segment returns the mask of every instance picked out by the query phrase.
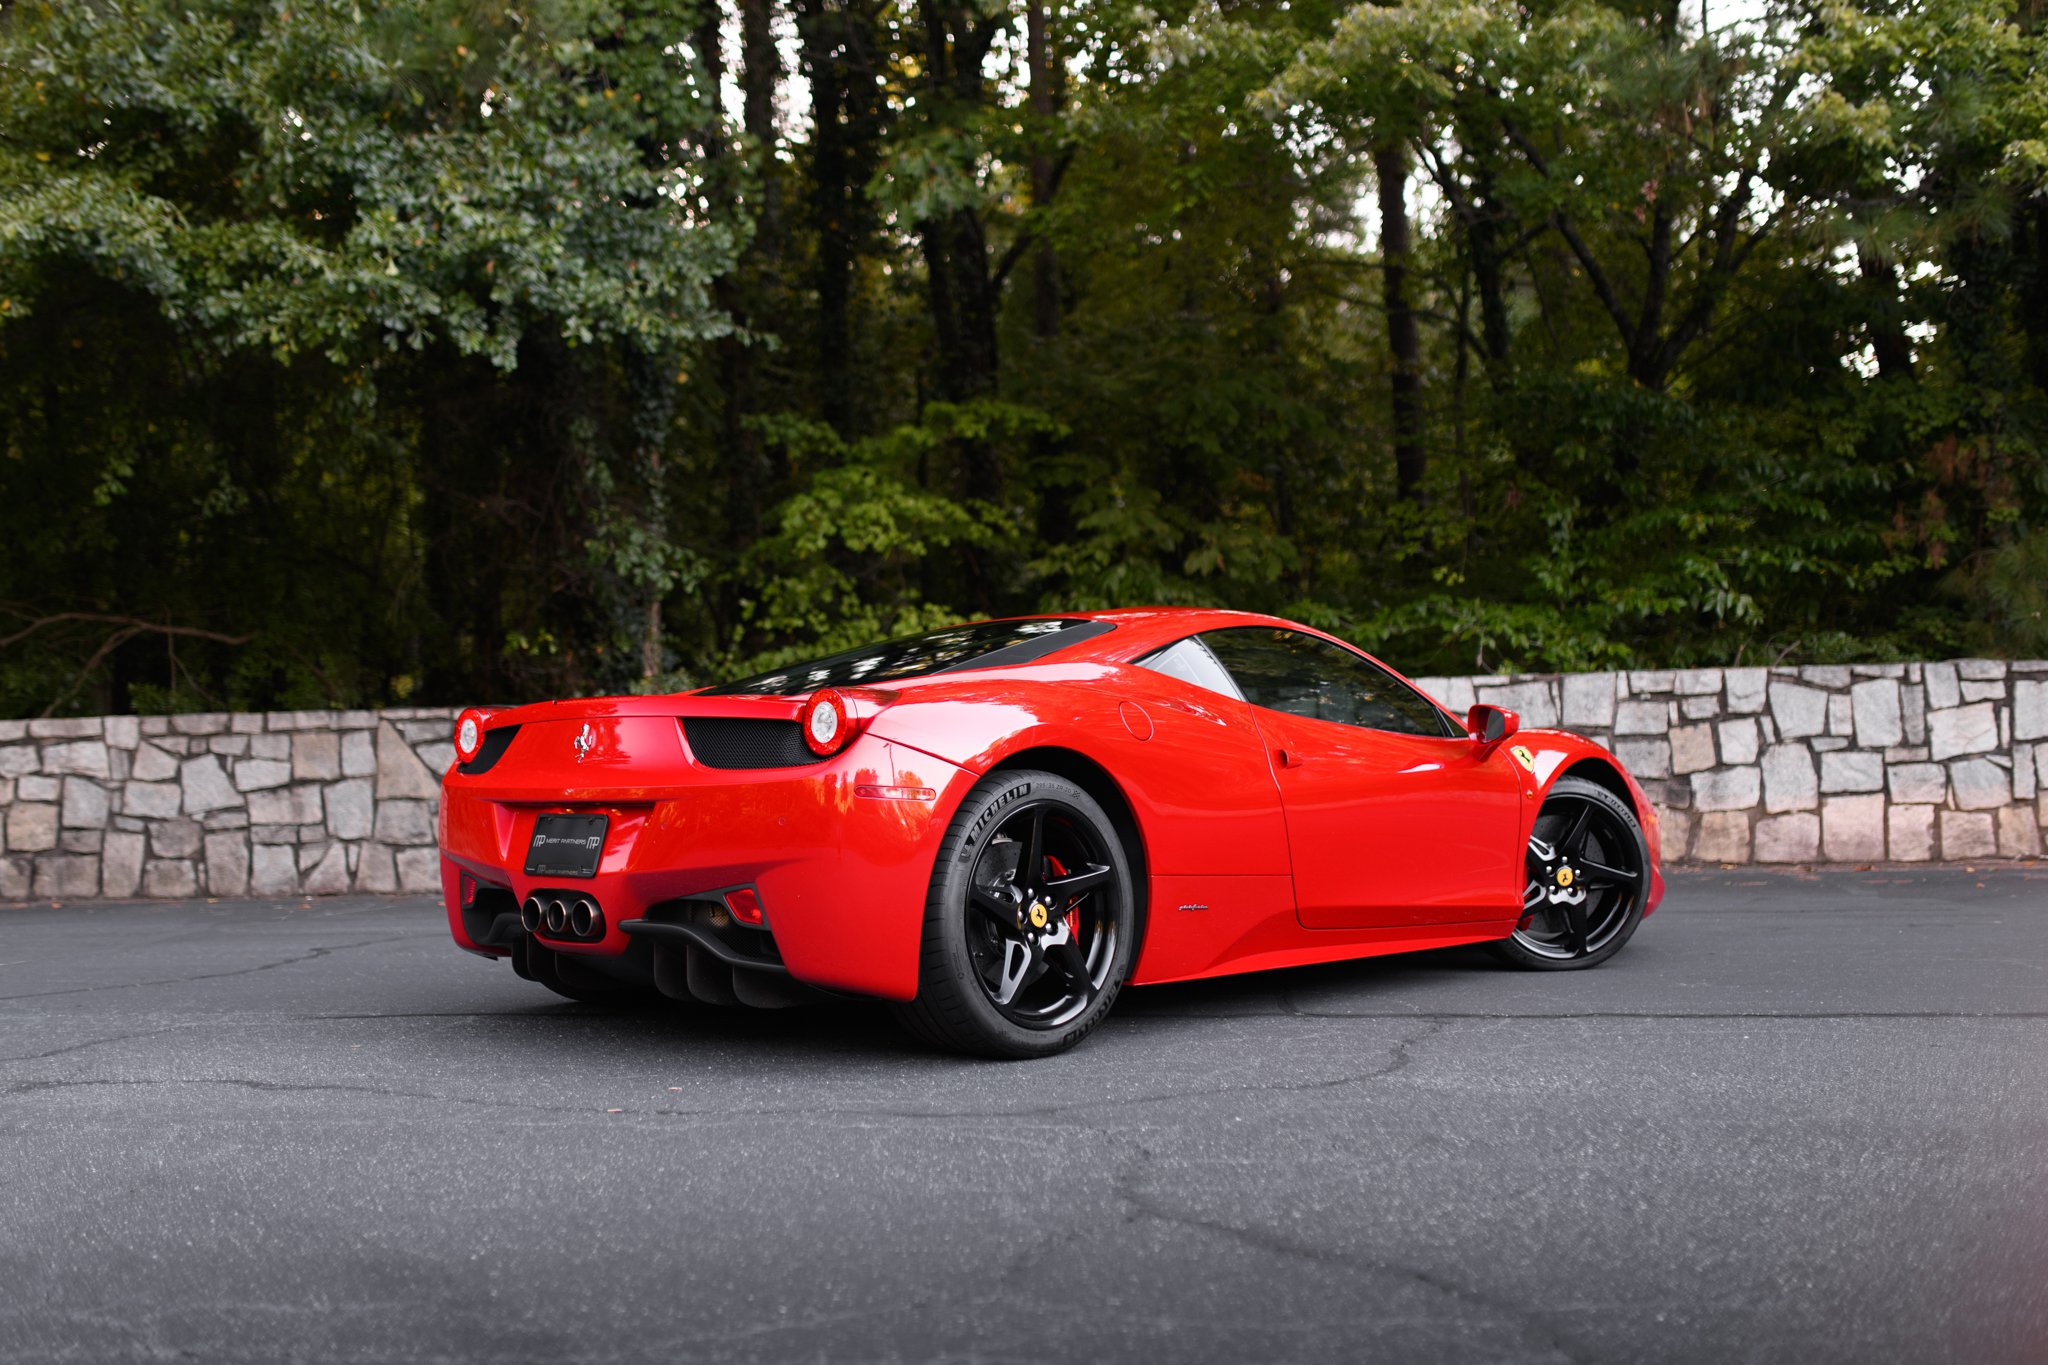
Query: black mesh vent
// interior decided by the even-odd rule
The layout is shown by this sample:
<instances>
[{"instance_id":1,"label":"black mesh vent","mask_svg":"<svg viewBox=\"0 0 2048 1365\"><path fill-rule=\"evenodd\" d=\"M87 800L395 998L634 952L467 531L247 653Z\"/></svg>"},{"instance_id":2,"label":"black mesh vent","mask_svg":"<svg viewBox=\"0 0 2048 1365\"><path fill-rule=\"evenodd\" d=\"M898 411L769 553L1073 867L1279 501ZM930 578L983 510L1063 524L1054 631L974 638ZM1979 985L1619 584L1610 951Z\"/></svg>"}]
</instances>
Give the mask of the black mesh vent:
<instances>
[{"instance_id":1,"label":"black mesh vent","mask_svg":"<svg viewBox=\"0 0 2048 1365\"><path fill-rule=\"evenodd\" d=\"M723 769L785 768L817 763L823 761L805 745L798 721L786 720L711 717L692 717L682 720L688 744L697 761L705 766Z\"/></svg>"},{"instance_id":2,"label":"black mesh vent","mask_svg":"<svg viewBox=\"0 0 2048 1365\"><path fill-rule=\"evenodd\" d=\"M515 724L486 731L476 756L468 762L458 765L458 771L465 775L476 775L489 771L504 754L520 727Z\"/></svg>"}]
</instances>

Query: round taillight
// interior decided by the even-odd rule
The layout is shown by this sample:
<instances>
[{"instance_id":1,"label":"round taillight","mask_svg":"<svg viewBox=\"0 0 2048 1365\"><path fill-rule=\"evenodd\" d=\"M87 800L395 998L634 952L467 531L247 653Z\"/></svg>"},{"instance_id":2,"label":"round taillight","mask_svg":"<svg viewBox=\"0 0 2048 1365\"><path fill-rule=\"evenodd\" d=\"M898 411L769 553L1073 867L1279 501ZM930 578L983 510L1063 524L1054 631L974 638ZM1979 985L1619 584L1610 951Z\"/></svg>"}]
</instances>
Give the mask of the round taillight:
<instances>
[{"instance_id":1,"label":"round taillight","mask_svg":"<svg viewBox=\"0 0 2048 1365\"><path fill-rule=\"evenodd\" d=\"M463 713L459 718L456 726L454 739L459 761L465 763L472 761L480 750L483 736L483 713L472 710Z\"/></svg>"},{"instance_id":2,"label":"round taillight","mask_svg":"<svg viewBox=\"0 0 2048 1365\"><path fill-rule=\"evenodd\" d=\"M847 703L844 697L835 690L825 689L814 694L806 704L800 716L800 722L805 743L815 754L828 757L844 746L850 734Z\"/></svg>"}]
</instances>

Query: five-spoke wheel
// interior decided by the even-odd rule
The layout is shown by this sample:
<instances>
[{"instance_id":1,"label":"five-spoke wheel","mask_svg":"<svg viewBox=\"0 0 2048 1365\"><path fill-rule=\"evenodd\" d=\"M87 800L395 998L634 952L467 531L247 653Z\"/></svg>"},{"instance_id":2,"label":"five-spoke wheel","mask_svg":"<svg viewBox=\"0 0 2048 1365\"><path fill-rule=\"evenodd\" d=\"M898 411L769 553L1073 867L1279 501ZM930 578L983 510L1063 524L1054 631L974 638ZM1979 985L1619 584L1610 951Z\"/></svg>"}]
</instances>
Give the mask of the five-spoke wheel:
<instances>
[{"instance_id":1,"label":"five-spoke wheel","mask_svg":"<svg viewBox=\"0 0 2048 1365\"><path fill-rule=\"evenodd\" d=\"M1639 923L1648 889L1648 851L1638 820L1628 804L1602 786L1573 776L1556 782L1539 813L1526 852L1527 877L1521 918L1511 937L1494 946L1501 955L1518 965L1551 970L1581 968L1597 964L1619 950Z\"/></svg>"},{"instance_id":2,"label":"five-spoke wheel","mask_svg":"<svg viewBox=\"0 0 2048 1365\"><path fill-rule=\"evenodd\" d=\"M959 1050L1000 1057L1040 1056L1070 1048L1098 1023L1128 976L1137 932L1132 884L1118 833L1101 806L1076 784L1048 772L1012 771L992 775L962 804L942 845L928 902L918 998L901 1012L916 1033Z\"/></svg>"}]
</instances>

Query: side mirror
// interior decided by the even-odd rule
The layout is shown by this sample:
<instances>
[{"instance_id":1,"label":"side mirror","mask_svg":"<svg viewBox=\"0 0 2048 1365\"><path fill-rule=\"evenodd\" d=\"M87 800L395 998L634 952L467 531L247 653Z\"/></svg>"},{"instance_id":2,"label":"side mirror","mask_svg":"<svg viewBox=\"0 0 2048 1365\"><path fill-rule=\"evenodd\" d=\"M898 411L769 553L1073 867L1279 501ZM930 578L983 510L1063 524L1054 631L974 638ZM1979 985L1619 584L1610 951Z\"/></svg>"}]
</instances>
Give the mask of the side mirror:
<instances>
[{"instance_id":1,"label":"side mirror","mask_svg":"<svg viewBox=\"0 0 2048 1365\"><path fill-rule=\"evenodd\" d=\"M1514 711L1487 704L1475 704L1468 711L1466 721L1467 732L1475 740L1483 744L1496 744L1519 731L1519 715Z\"/></svg>"}]
</instances>

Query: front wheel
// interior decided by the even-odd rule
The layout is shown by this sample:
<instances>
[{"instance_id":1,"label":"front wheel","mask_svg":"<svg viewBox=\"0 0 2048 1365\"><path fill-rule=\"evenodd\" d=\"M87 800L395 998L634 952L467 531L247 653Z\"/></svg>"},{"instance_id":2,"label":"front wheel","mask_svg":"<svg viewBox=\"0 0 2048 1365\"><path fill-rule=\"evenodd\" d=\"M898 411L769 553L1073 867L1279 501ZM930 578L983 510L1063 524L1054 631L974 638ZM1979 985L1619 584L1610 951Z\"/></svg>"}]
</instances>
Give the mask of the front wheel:
<instances>
[{"instance_id":1,"label":"front wheel","mask_svg":"<svg viewBox=\"0 0 2048 1365\"><path fill-rule=\"evenodd\" d=\"M1620 950L1640 923L1649 888L1649 853L1638 819L1628 803L1597 783L1569 776L1555 783L1539 812L1526 851L1526 881L1522 914L1513 935L1489 947L1511 964L1534 970L1573 970L1599 965Z\"/></svg>"},{"instance_id":2,"label":"front wheel","mask_svg":"<svg viewBox=\"0 0 2048 1365\"><path fill-rule=\"evenodd\" d=\"M1051 1056L1074 1046L1101 1022L1130 974L1139 932L1131 874L1117 833L1103 808L1079 786L1050 772L1019 770L990 775L962 803L940 847L925 913L917 999L897 1010L908 1028L928 1041L961 1052L1000 1059Z\"/></svg>"}]
</instances>

